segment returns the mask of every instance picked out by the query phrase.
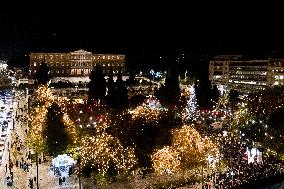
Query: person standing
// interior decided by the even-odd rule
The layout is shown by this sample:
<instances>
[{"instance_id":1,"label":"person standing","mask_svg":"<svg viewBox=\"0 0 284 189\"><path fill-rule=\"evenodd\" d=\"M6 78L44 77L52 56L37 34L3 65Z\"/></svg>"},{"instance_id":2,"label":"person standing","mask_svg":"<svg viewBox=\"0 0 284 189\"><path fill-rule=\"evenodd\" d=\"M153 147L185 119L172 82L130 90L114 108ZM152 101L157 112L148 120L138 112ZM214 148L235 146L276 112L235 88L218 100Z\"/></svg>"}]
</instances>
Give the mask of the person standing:
<instances>
[{"instance_id":1,"label":"person standing","mask_svg":"<svg viewBox=\"0 0 284 189\"><path fill-rule=\"evenodd\" d=\"M59 184L61 187L62 184L62 180L60 176L59 178Z\"/></svg>"}]
</instances>

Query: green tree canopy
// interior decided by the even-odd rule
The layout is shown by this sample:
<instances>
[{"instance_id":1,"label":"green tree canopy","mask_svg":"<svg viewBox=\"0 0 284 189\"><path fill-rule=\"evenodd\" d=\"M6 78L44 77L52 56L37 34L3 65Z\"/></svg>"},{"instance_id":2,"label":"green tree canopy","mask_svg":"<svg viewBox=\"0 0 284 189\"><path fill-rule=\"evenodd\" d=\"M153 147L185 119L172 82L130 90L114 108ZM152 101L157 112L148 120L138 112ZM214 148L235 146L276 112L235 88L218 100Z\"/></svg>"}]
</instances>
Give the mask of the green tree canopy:
<instances>
[{"instance_id":1,"label":"green tree canopy","mask_svg":"<svg viewBox=\"0 0 284 189\"><path fill-rule=\"evenodd\" d=\"M0 90L7 89L11 87L12 86L11 83L12 85L12 80L8 77L8 73L4 71L0 72Z\"/></svg>"},{"instance_id":2,"label":"green tree canopy","mask_svg":"<svg viewBox=\"0 0 284 189\"><path fill-rule=\"evenodd\" d=\"M51 155L55 156L59 154L64 153L67 149L67 145L68 145L70 141L66 130L64 125L63 118L63 114L57 104L53 103L49 108L48 110L46 124L47 124L46 128L44 132L44 136L46 136L46 142L47 152Z\"/></svg>"},{"instance_id":3,"label":"green tree canopy","mask_svg":"<svg viewBox=\"0 0 284 189\"><path fill-rule=\"evenodd\" d=\"M104 99L106 92L106 82L104 76L103 71L100 65L96 64L95 70L92 70L90 75L89 90L89 102L96 99Z\"/></svg>"},{"instance_id":4,"label":"green tree canopy","mask_svg":"<svg viewBox=\"0 0 284 189\"><path fill-rule=\"evenodd\" d=\"M37 84L41 84L42 85L47 84L50 79L49 70L49 69L46 63L44 63L46 62L42 63L36 68L35 79L37 82Z\"/></svg>"}]
</instances>

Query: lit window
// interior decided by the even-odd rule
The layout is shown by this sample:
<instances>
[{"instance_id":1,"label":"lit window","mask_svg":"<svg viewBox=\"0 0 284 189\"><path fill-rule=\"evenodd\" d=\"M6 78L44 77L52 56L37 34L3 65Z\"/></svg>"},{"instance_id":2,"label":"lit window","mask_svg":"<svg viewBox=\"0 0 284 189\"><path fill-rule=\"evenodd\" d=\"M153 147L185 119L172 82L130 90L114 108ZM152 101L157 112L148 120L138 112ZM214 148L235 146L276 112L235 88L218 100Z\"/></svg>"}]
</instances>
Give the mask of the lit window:
<instances>
[{"instance_id":1,"label":"lit window","mask_svg":"<svg viewBox=\"0 0 284 189\"><path fill-rule=\"evenodd\" d=\"M34 62L34 67L36 67L36 62Z\"/></svg>"},{"instance_id":2,"label":"lit window","mask_svg":"<svg viewBox=\"0 0 284 189\"><path fill-rule=\"evenodd\" d=\"M105 66L105 64L102 65Z\"/></svg>"},{"instance_id":3,"label":"lit window","mask_svg":"<svg viewBox=\"0 0 284 189\"><path fill-rule=\"evenodd\" d=\"M120 59L119 55L118 57L117 55L117 59Z\"/></svg>"},{"instance_id":4,"label":"lit window","mask_svg":"<svg viewBox=\"0 0 284 189\"><path fill-rule=\"evenodd\" d=\"M110 64L107 65L110 67Z\"/></svg>"},{"instance_id":5,"label":"lit window","mask_svg":"<svg viewBox=\"0 0 284 189\"><path fill-rule=\"evenodd\" d=\"M93 59L95 60L96 58L94 55Z\"/></svg>"},{"instance_id":6,"label":"lit window","mask_svg":"<svg viewBox=\"0 0 284 189\"><path fill-rule=\"evenodd\" d=\"M105 56L103 56L103 59L105 59Z\"/></svg>"},{"instance_id":7,"label":"lit window","mask_svg":"<svg viewBox=\"0 0 284 189\"><path fill-rule=\"evenodd\" d=\"M64 66L64 62L60 63L63 65L61 66Z\"/></svg>"},{"instance_id":8,"label":"lit window","mask_svg":"<svg viewBox=\"0 0 284 189\"><path fill-rule=\"evenodd\" d=\"M57 70L57 73L59 73L59 70Z\"/></svg>"},{"instance_id":9,"label":"lit window","mask_svg":"<svg viewBox=\"0 0 284 189\"><path fill-rule=\"evenodd\" d=\"M110 56L108 56L107 59L110 59Z\"/></svg>"},{"instance_id":10,"label":"lit window","mask_svg":"<svg viewBox=\"0 0 284 189\"><path fill-rule=\"evenodd\" d=\"M50 59L53 59L53 55L50 55Z\"/></svg>"}]
</instances>

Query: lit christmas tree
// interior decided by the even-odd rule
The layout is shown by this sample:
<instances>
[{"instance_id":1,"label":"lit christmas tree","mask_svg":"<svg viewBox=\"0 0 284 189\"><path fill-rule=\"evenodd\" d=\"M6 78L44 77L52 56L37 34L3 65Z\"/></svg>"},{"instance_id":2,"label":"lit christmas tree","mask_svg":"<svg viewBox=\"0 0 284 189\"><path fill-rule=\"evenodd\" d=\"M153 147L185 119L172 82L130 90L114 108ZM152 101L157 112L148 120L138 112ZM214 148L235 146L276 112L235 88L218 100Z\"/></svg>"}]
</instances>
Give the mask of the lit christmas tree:
<instances>
[{"instance_id":1,"label":"lit christmas tree","mask_svg":"<svg viewBox=\"0 0 284 189\"><path fill-rule=\"evenodd\" d=\"M186 119L189 120L193 120L194 118L194 117L196 110L197 103L196 101L196 97L194 85L192 85L189 89L189 94L188 107L186 109Z\"/></svg>"}]
</instances>

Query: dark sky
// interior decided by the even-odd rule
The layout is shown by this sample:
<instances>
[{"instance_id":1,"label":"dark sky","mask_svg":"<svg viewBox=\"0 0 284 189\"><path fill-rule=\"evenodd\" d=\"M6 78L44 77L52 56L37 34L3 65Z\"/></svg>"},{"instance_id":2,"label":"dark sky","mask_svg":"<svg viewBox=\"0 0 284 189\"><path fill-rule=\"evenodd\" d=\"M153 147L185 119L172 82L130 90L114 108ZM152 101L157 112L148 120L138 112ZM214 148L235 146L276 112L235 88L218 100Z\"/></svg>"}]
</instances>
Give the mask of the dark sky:
<instances>
[{"instance_id":1,"label":"dark sky","mask_svg":"<svg viewBox=\"0 0 284 189\"><path fill-rule=\"evenodd\" d=\"M13 56L30 52L31 51L55 51L64 52L81 48L97 53L125 53L131 56L150 54L157 55L164 54L178 48L183 48L196 51L201 51L218 53L245 52L260 54L271 51L284 49L284 38L283 31L281 27L282 22L278 21L281 15L270 14L264 9L253 11L249 8L242 7L233 9L229 8L222 8L216 9L210 6L206 8L201 5L196 11L195 7L188 5L183 8L166 8L158 6L154 7L150 4L139 2L128 8L121 9L120 7L104 5L77 3L71 8L66 5L58 7L50 2L49 6L36 4L28 8L19 6L15 6L10 9L7 8L0 12L0 57Z\"/></svg>"}]
</instances>

